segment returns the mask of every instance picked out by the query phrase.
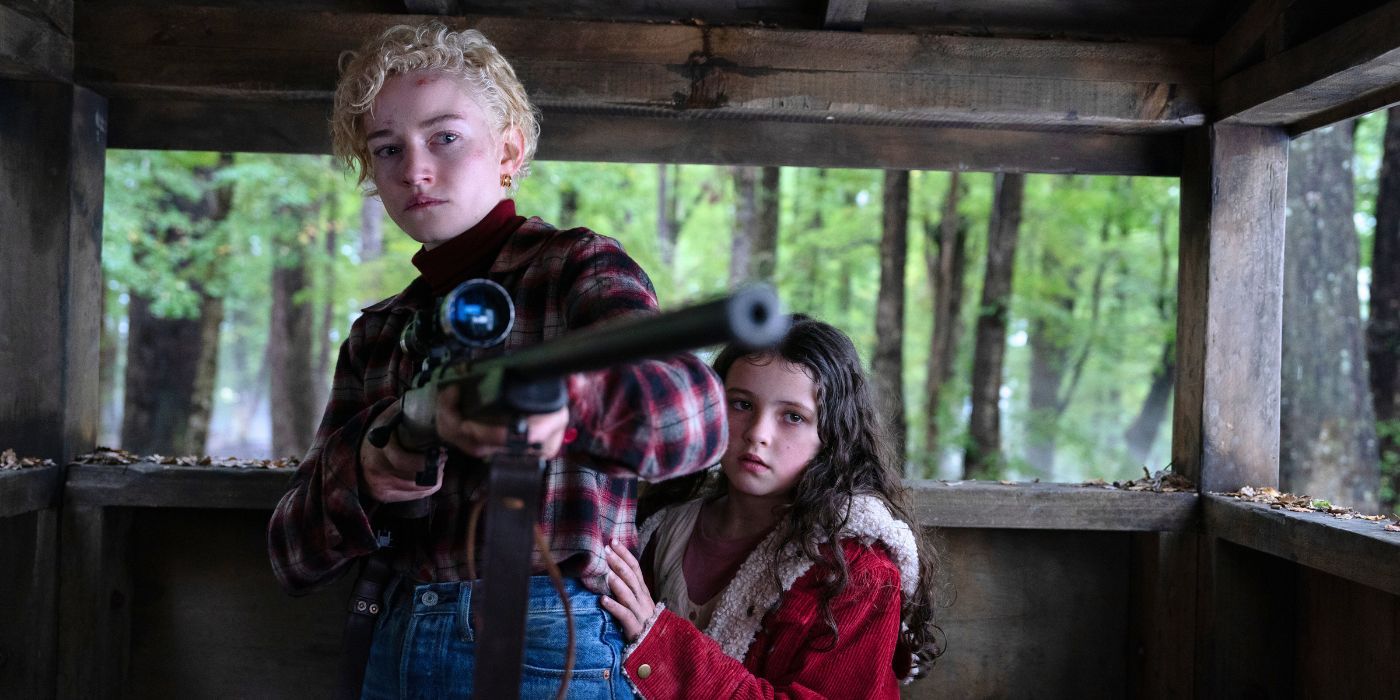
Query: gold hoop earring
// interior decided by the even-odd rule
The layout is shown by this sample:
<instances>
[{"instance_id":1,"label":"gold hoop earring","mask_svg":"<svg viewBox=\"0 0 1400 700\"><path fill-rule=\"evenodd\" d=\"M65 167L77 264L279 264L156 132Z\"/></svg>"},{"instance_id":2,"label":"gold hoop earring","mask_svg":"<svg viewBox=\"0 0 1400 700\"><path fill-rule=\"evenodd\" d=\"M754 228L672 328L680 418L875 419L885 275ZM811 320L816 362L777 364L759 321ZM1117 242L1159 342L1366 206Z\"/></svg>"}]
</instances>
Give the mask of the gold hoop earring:
<instances>
[{"instance_id":1,"label":"gold hoop earring","mask_svg":"<svg viewBox=\"0 0 1400 700\"><path fill-rule=\"evenodd\" d=\"M500 183L501 187L505 188L509 188L513 185L513 180L512 175L508 174L502 174L500 178Z\"/></svg>"}]
</instances>

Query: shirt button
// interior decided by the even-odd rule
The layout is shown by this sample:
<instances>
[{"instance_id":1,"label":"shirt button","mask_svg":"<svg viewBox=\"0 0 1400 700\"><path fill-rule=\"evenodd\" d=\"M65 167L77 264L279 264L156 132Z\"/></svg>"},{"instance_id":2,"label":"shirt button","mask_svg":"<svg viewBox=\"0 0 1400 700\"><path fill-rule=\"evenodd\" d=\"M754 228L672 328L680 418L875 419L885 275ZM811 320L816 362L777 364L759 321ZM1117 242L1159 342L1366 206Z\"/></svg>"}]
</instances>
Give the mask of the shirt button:
<instances>
[{"instance_id":1,"label":"shirt button","mask_svg":"<svg viewBox=\"0 0 1400 700\"><path fill-rule=\"evenodd\" d=\"M688 616L691 621L695 621L697 619L697 615L695 611L691 611Z\"/></svg>"},{"instance_id":2,"label":"shirt button","mask_svg":"<svg viewBox=\"0 0 1400 700\"><path fill-rule=\"evenodd\" d=\"M641 679L646 679L652 674L652 667L648 664L641 664L637 670L637 676Z\"/></svg>"},{"instance_id":3,"label":"shirt button","mask_svg":"<svg viewBox=\"0 0 1400 700\"><path fill-rule=\"evenodd\" d=\"M439 597L434 591L426 591L421 597L422 604L426 606L435 606L439 601Z\"/></svg>"}]
</instances>

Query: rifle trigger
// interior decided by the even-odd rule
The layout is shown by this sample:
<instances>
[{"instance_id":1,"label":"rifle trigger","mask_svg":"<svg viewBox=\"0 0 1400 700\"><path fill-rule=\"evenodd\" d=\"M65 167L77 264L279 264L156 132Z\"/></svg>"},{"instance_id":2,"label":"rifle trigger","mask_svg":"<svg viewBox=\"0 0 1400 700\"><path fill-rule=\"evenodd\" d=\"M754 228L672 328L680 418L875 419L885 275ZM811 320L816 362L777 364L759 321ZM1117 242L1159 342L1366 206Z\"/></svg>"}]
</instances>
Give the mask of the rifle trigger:
<instances>
[{"instance_id":1,"label":"rifle trigger","mask_svg":"<svg viewBox=\"0 0 1400 700\"><path fill-rule=\"evenodd\" d=\"M371 445L379 449L383 449L388 443L393 433L401 422L403 418L402 411L394 415L386 424L373 428L368 432L367 439Z\"/></svg>"}]
</instances>

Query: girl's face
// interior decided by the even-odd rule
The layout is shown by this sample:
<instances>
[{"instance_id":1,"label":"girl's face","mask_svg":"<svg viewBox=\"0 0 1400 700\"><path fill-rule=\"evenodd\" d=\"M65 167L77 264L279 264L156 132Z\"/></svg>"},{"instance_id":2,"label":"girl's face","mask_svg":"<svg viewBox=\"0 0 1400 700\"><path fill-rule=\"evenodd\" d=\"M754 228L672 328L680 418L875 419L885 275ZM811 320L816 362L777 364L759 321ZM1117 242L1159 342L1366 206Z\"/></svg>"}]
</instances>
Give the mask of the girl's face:
<instances>
[{"instance_id":1,"label":"girl's face","mask_svg":"<svg viewBox=\"0 0 1400 700\"><path fill-rule=\"evenodd\" d=\"M507 194L500 176L516 173L523 150L523 138L517 128L498 134L486 112L455 77L429 72L419 72L388 77L365 119L367 140L373 166L373 179L388 214L403 231L429 249L459 235L483 219Z\"/></svg>"},{"instance_id":2,"label":"girl's face","mask_svg":"<svg viewBox=\"0 0 1400 700\"><path fill-rule=\"evenodd\" d=\"M732 490L755 496L783 495L792 488L821 445L817 427L817 387L803 367L789 362L777 356L765 356L756 359L740 358L730 368L725 381L728 420L730 429L728 448L720 463Z\"/></svg>"}]
</instances>

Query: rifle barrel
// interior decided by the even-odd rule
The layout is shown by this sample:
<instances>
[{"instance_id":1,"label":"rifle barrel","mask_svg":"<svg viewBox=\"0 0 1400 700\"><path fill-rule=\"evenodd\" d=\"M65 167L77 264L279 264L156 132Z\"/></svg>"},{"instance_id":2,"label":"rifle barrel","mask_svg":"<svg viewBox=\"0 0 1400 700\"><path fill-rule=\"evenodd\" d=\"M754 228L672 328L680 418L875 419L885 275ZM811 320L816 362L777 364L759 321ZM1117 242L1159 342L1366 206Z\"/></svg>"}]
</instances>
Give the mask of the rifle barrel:
<instances>
[{"instance_id":1,"label":"rifle barrel","mask_svg":"<svg viewBox=\"0 0 1400 700\"><path fill-rule=\"evenodd\" d=\"M782 313L776 293L768 285L753 285L714 301L657 315L631 317L569 334L548 343L520 350L497 360L524 376L558 376L601 369L625 362L666 356L723 343L734 343L757 349L776 344L787 330L790 320Z\"/></svg>"}]
</instances>

